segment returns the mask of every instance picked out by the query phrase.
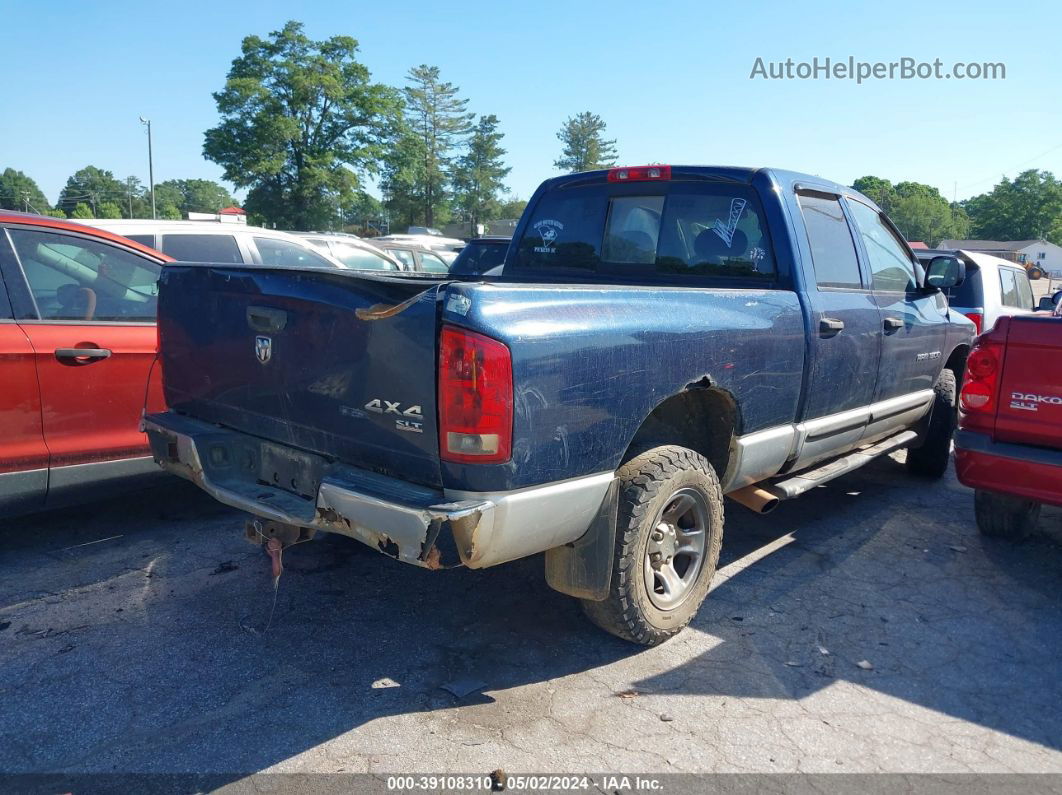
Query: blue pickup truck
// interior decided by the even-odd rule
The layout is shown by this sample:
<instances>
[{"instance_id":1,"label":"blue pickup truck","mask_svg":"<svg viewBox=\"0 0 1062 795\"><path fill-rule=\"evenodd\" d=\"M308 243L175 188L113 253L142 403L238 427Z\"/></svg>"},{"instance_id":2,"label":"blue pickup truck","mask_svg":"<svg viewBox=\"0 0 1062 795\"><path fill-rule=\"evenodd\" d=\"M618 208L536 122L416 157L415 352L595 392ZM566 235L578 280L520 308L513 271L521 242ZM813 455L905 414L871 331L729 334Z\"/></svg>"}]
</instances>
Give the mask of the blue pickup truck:
<instances>
[{"instance_id":1,"label":"blue pickup truck","mask_svg":"<svg viewBox=\"0 0 1062 795\"><path fill-rule=\"evenodd\" d=\"M906 447L911 471L936 478L946 470L956 413L956 385L974 334L970 320L951 312L941 291L963 280L963 264L942 256L922 268L897 230L869 198L817 177L770 169L648 166L574 174L545 181L528 204L498 274L488 278L196 264L167 265L158 297L162 376L168 411L143 420L158 463L251 515L255 534L281 547L324 531L349 535L399 560L430 569L492 566L544 551L546 579L553 588L581 599L589 618L606 630L636 643L654 645L680 631L694 616L709 589L723 537L724 496L760 512L891 451Z\"/></svg>"}]
</instances>

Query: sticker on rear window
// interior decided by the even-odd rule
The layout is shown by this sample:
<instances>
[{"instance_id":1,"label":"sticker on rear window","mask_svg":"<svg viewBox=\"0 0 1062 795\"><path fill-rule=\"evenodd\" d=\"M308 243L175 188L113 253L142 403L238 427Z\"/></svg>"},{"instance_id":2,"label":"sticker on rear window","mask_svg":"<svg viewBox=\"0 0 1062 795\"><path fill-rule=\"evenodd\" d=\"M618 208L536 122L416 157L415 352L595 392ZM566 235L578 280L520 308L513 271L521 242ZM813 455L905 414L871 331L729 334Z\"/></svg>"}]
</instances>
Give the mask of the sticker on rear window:
<instances>
[{"instance_id":1,"label":"sticker on rear window","mask_svg":"<svg viewBox=\"0 0 1062 795\"><path fill-rule=\"evenodd\" d=\"M729 218L725 223L720 219L716 219L713 230L726 244L729 247L731 247L737 225L748 203L746 199L740 198L735 198L731 200Z\"/></svg>"},{"instance_id":2,"label":"sticker on rear window","mask_svg":"<svg viewBox=\"0 0 1062 795\"><path fill-rule=\"evenodd\" d=\"M534 253L551 254L557 253L554 244L560 231L564 230L564 224L558 220L552 219L542 219L534 223L532 227L542 240L542 245L533 248Z\"/></svg>"}]
</instances>

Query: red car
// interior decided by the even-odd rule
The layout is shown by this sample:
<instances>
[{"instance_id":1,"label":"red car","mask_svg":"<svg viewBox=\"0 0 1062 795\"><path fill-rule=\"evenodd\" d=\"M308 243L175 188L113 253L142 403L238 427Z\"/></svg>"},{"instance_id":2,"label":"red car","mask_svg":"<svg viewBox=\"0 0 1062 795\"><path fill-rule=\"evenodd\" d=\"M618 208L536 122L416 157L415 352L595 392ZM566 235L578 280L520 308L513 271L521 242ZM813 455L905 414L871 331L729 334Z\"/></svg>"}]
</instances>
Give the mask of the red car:
<instances>
[{"instance_id":1,"label":"red car","mask_svg":"<svg viewBox=\"0 0 1062 795\"><path fill-rule=\"evenodd\" d=\"M1040 315L1001 317L991 331L977 338L967 361L965 376L960 396L960 429L954 438L956 469L960 482L975 489L975 514L980 531L987 535L1020 538L1035 528L1042 504L1062 506L1062 317Z\"/></svg>"},{"instance_id":2,"label":"red car","mask_svg":"<svg viewBox=\"0 0 1062 795\"><path fill-rule=\"evenodd\" d=\"M156 283L166 255L119 236L72 222L0 209L0 505L0 516L57 505L98 493L112 485L129 483L128 477L158 472L149 454L146 438L137 426L146 399L149 412L164 407L158 378L148 390L149 372L156 354Z\"/></svg>"}]
</instances>

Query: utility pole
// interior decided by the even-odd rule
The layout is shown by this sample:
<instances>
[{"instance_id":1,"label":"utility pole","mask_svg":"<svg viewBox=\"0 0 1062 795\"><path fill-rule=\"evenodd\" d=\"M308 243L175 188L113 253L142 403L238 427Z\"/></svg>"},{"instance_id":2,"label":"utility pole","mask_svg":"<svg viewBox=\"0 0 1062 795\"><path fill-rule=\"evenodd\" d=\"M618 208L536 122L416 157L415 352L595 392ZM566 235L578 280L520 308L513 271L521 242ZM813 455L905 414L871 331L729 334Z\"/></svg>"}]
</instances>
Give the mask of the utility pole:
<instances>
[{"instance_id":1,"label":"utility pole","mask_svg":"<svg viewBox=\"0 0 1062 795\"><path fill-rule=\"evenodd\" d=\"M151 120L141 116L139 119L141 123L146 125L148 138L149 168L149 182L151 199L152 219L156 219L156 210L153 174L152 134L151 129Z\"/></svg>"}]
</instances>

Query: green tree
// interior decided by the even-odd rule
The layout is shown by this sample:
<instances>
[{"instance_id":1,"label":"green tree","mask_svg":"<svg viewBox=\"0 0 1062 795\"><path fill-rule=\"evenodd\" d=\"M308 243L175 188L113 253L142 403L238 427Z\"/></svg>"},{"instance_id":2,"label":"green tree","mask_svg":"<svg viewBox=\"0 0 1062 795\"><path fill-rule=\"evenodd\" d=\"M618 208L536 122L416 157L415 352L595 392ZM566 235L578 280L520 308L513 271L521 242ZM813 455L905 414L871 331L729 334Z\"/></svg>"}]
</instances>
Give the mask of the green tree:
<instances>
[{"instance_id":1,"label":"green tree","mask_svg":"<svg viewBox=\"0 0 1062 795\"><path fill-rule=\"evenodd\" d=\"M384 208L381 202L371 195L363 191L358 191L353 199L344 209L344 215L343 219L344 231L349 231L361 235L382 234L380 223L384 216Z\"/></svg>"},{"instance_id":2,"label":"green tree","mask_svg":"<svg viewBox=\"0 0 1062 795\"><path fill-rule=\"evenodd\" d=\"M79 203L86 203L95 214L102 202L115 202L120 204L126 196L125 185L114 177L112 172L89 165L79 170L69 177L60 194L58 207L68 214L72 214Z\"/></svg>"},{"instance_id":3,"label":"green tree","mask_svg":"<svg viewBox=\"0 0 1062 795\"><path fill-rule=\"evenodd\" d=\"M121 203L124 218L150 218L151 214L150 196L147 190L142 184L139 178L134 176L129 176L123 182L123 195Z\"/></svg>"},{"instance_id":4,"label":"green tree","mask_svg":"<svg viewBox=\"0 0 1062 795\"><path fill-rule=\"evenodd\" d=\"M1049 171L1026 170L1011 181L1005 177L990 192L968 199L963 205L970 218L973 236L983 239L1004 240L1046 239L1057 244L1062 244L1062 183Z\"/></svg>"},{"instance_id":5,"label":"green tree","mask_svg":"<svg viewBox=\"0 0 1062 795\"><path fill-rule=\"evenodd\" d=\"M190 212L215 213L224 208L233 204L234 200L230 193L221 185L211 180L199 179L178 179L164 181L156 185L156 206L162 203L177 210L180 218Z\"/></svg>"},{"instance_id":6,"label":"green tree","mask_svg":"<svg viewBox=\"0 0 1062 795\"><path fill-rule=\"evenodd\" d=\"M876 203L884 212L889 213L892 203L896 196L894 187L890 181L874 176L864 176L854 181L851 187L862 193Z\"/></svg>"},{"instance_id":7,"label":"green tree","mask_svg":"<svg viewBox=\"0 0 1062 795\"><path fill-rule=\"evenodd\" d=\"M614 139L607 140L602 137L607 125L599 116L590 112L582 112L566 120L557 134L558 139L563 143L562 155L553 164L558 168L572 173L614 166L617 156Z\"/></svg>"},{"instance_id":8,"label":"green tree","mask_svg":"<svg viewBox=\"0 0 1062 795\"><path fill-rule=\"evenodd\" d=\"M521 199L518 197L512 197L500 203L497 209L496 217L502 219L517 219L521 217L527 204L527 200Z\"/></svg>"},{"instance_id":9,"label":"green tree","mask_svg":"<svg viewBox=\"0 0 1062 795\"><path fill-rule=\"evenodd\" d=\"M363 173L375 173L386 133L401 107L394 89L370 81L370 71L356 59L359 43L349 36L335 36L319 42L307 38L300 22L289 21L282 30L272 32L267 39L249 35L242 41L241 56L233 60L224 89L213 95L223 121L205 133L204 155L224 168L224 178L240 188L250 188L245 203L247 211L283 228L300 229L327 228L335 219L336 209L351 202Z\"/></svg>"},{"instance_id":10,"label":"green tree","mask_svg":"<svg viewBox=\"0 0 1062 795\"><path fill-rule=\"evenodd\" d=\"M405 114L408 127L420 141L419 152L422 162L416 173L425 224L430 227L442 222L440 207L444 205L447 198L445 188L448 181L447 173L452 161L455 148L469 132L474 114L467 112L467 100L458 97L459 88L448 82L441 82L439 68L423 64L410 70L406 79L412 84L402 89L406 104Z\"/></svg>"},{"instance_id":11,"label":"green tree","mask_svg":"<svg viewBox=\"0 0 1062 795\"><path fill-rule=\"evenodd\" d=\"M403 120L397 125L383 160L380 185L383 196L383 204L391 224L397 226L423 225L425 221L423 191L427 180L423 177L425 158L423 140L413 132Z\"/></svg>"},{"instance_id":12,"label":"green tree","mask_svg":"<svg viewBox=\"0 0 1062 795\"><path fill-rule=\"evenodd\" d=\"M506 151L500 144L503 134L498 129L498 118L493 115L480 117L472 132L466 153L457 160L453 179L456 204L465 214L470 224L470 234L474 235L476 225L492 217L499 205L498 194L506 190L503 181L512 169L502 163Z\"/></svg>"},{"instance_id":13,"label":"green tree","mask_svg":"<svg viewBox=\"0 0 1062 795\"><path fill-rule=\"evenodd\" d=\"M50 210L50 204L34 180L22 172L9 167L0 174L0 208L47 214Z\"/></svg>"},{"instance_id":14,"label":"green tree","mask_svg":"<svg viewBox=\"0 0 1062 795\"><path fill-rule=\"evenodd\" d=\"M121 205L117 202L111 201L100 202L97 210L96 217L102 219L117 219L123 217Z\"/></svg>"},{"instance_id":15,"label":"green tree","mask_svg":"<svg viewBox=\"0 0 1062 795\"><path fill-rule=\"evenodd\" d=\"M91 219L95 218L94 212L90 206L83 202L78 202L69 214L70 219Z\"/></svg>"}]
</instances>

